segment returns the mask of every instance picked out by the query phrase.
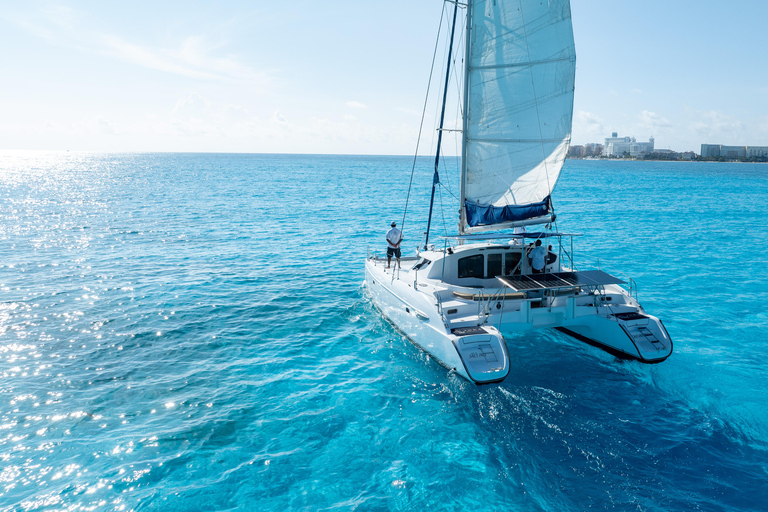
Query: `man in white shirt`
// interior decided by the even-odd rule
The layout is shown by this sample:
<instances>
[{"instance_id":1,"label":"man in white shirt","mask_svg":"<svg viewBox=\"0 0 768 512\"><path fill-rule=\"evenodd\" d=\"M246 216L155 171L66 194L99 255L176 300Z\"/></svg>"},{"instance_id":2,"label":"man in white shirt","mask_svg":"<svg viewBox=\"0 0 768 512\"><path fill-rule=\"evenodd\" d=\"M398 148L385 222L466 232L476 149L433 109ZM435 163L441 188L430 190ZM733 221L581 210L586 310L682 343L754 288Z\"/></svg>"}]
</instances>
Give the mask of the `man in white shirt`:
<instances>
[{"instance_id":1,"label":"man in white shirt","mask_svg":"<svg viewBox=\"0 0 768 512\"><path fill-rule=\"evenodd\" d=\"M536 240L534 248L530 250L528 255L530 259L532 268L534 273L543 273L545 269L547 257L548 256L547 251L542 245L541 240Z\"/></svg>"},{"instance_id":2,"label":"man in white shirt","mask_svg":"<svg viewBox=\"0 0 768 512\"><path fill-rule=\"evenodd\" d=\"M387 245L388 243L387 252L387 258L388 264L387 268L390 268L392 255L395 255L398 269L400 266L401 253L400 244L402 241L402 232L396 228L396 222L391 222L391 228L386 235Z\"/></svg>"}]
</instances>

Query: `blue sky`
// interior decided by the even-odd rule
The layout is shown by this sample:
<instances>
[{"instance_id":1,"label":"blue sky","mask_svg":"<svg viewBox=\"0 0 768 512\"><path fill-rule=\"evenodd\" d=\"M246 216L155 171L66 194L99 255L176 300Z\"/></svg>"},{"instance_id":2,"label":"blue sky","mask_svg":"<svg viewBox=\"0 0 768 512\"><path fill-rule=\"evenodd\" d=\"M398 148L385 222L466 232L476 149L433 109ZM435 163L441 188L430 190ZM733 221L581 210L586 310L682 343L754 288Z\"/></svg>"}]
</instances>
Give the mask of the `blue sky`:
<instances>
[{"instance_id":1,"label":"blue sky","mask_svg":"<svg viewBox=\"0 0 768 512\"><path fill-rule=\"evenodd\" d=\"M330 0L295 2L92 2L0 1L0 149L407 154L413 153L442 4L441 0L419 0L379 2ZM768 145L768 59L766 55L768 2L756 2L572 0L572 10L578 61L572 143L599 142L613 131L645 140L653 134L657 147L699 151L701 143Z\"/></svg>"}]
</instances>

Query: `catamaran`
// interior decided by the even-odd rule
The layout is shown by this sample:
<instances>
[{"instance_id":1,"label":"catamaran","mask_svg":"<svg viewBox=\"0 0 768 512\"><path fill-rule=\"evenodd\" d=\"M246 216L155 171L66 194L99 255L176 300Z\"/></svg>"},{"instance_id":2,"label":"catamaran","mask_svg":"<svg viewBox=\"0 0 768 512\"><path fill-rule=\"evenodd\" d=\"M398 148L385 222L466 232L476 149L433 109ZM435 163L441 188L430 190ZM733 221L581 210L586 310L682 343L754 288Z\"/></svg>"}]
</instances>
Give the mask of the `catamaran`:
<instances>
[{"instance_id":1,"label":"catamaran","mask_svg":"<svg viewBox=\"0 0 768 512\"><path fill-rule=\"evenodd\" d=\"M570 145L575 75L575 53L569 0L468 0L464 3L446 0L453 10L429 213L425 235L416 256L402 258L401 265L387 268L386 258L373 254L365 261L366 288L377 308L405 335L444 366L476 384L500 382L510 373L510 357L503 334L552 327L616 355L649 363L663 362L672 352L673 342L661 321L641 308L634 281L621 279L601 270L577 269L573 259L574 233L559 233L551 197ZM461 144L461 165L458 233L435 244L429 240L436 186L440 185L439 165L457 17L458 10L465 10ZM534 241L545 248L538 264L532 256Z\"/></svg>"}]
</instances>

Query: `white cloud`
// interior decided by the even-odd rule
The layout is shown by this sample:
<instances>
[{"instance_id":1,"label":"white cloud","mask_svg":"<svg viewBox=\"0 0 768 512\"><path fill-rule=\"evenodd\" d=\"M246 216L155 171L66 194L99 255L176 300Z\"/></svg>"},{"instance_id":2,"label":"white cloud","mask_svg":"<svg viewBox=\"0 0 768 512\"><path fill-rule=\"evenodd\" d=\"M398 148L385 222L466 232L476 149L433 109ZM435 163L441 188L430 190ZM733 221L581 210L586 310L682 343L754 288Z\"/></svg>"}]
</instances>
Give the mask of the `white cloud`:
<instances>
[{"instance_id":1,"label":"white cloud","mask_svg":"<svg viewBox=\"0 0 768 512\"><path fill-rule=\"evenodd\" d=\"M197 92L192 92L187 97L178 100L172 112L174 114L186 112L197 112L209 109L210 105L209 101Z\"/></svg>"},{"instance_id":2,"label":"white cloud","mask_svg":"<svg viewBox=\"0 0 768 512\"><path fill-rule=\"evenodd\" d=\"M585 125L597 126L602 129L603 122L598 116L590 112L579 110L576 115L576 120Z\"/></svg>"},{"instance_id":3,"label":"white cloud","mask_svg":"<svg viewBox=\"0 0 768 512\"><path fill-rule=\"evenodd\" d=\"M768 141L768 116L763 116L760 120L755 134L759 140L763 141L763 144L766 145L764 141Z\"/></svg>"},{"instance_id":4,"label":"white cloud","mask_svg":"<svg viewBox=\"0 0 768 512\"><path fill-rule=\"evenodd\" d=\"M240 118L249 114L249 109L243 105L235 104L225 104L218 109L217 114L225 117L229 116L240 117Z\"/></svg>"},{"instance_id":5,"label":"white cloud","mask_svg":"<svg viewBox=\"0 0 768 512\"><path fill-rule=\"evenodd\" d=\"M139 44L125 39L119 35L88 29L78 13L69 8L61 7L36 13L36 18L9 17L10 21L20 28L52 44L75 49L84 52L101 55L146 68L199 80L222 81L244 81L252 83L259 87L266 87L271 81L271 71L259 70L239 62L233 55L220 55L221 50L228 45L226 41L210 41L201 36L190 36L181 41L177 47L157 47Z\"/></svg>"},{"instance_id":6,"label":"white cloud","mask_svg":"<svg viewBox=\"0 0 768 512\"><path fill-rule=\"evenodd\" d=\"M175 119L170 122L170 125L173 130L171 133L188 137L195 137L216 135L221 134L221 129L207 120L200 118L190 118L185 120Z\"/></svg>"},{"instance_id":7,"label":"white cloud","mask_svg":"<svg viewBox=\"0 0 768 512\"><path fill-rule=\"evenodd\" d=\"M279 110L275 110L270 118L270 122L275 124L284 125L288 125L289 123L287 119L282 114Z\"/></svg>"},{"instance_id":8,"label":"white cloud","mask_svg":"<svg viewBox=\"0 0 768 512\"><path fill-rule=\"evenodd\" d=\"M596 115L588 111L578 110L574 116L572 138L580 143L587 142L593 142L602 140L606 135L606 131L604 123L602 119Z\"/></svg>"},{"instance_id":9,"label":"white cloud","mask_svg":"<svg viewBox=\"0 0 768 512\"><path fill-rule=\"evenodd\" d=\"M643 110L639 117L639 126L654 131L666 128L670 128L673 126L670 121L654 112L646 110Z\"/></svg>"},{"instance_id":10,"label":"white cloud","mask_svg":"<svg viewBox=\"0 0 768 512\"><path fill-rule=\"evenodd\" d=\"M744 144L748 141L744 140L747 130L745 123L728 115L718 111L698 111L694 112L695 119L690 124L690 129L694 132L706 143L737 144Z\"/></svg>"},{"instance_id":11,"label":"white cloud","mask_svg":"<svg viewBox=\"0 0 768 512\"><path fill-rule=\"evenodd\" d=\"M348 106L354 108L366 108L368 107L364 104L356 101L349 101L345 104Z\"/></svg>"},{"instance_id":12,"label":"white cloud","mask_svg":"<svg viewBox=\"0 0 768 512\"><path fill-rule=\"evenodd\" d=\"M413 116L419 116L422 114L419 112L414 110L408 109L401 107L397 107L396 110L407 114Z\"/></svg>"},{"instance_id":13,"label":"white cloud","mask_svg":"<svg viewBox=\"0 0 768 512\"><path fill-rule=\"evenodd\" d=\"M120 133L119 128L114 124L100 116L96 118L95 123L96 130L100 133L110 135L116 135Z\"/></svg>"}]
</instances>

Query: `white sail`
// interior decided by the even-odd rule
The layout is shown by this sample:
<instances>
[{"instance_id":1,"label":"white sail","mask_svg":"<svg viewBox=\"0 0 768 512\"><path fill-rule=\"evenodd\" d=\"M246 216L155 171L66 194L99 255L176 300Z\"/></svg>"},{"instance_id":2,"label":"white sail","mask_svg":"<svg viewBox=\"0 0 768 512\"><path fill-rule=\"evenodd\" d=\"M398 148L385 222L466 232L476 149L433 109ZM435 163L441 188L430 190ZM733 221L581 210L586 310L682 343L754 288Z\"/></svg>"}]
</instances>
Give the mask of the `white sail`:
<instances>
[{"instance_id":1,"label":"white sail","mask_svg":"<svg viewBox=\"0 0 768 512\"><path fill-rule=\"evenodd\" d=\"M463 197L464 214L462 232L474 232L505 224L523 223L530 219L550 215L549 197L556 183L570 143L575 73L575 54L569 0L470 0L465 99Z\"/></svg>"}]
</instances>

